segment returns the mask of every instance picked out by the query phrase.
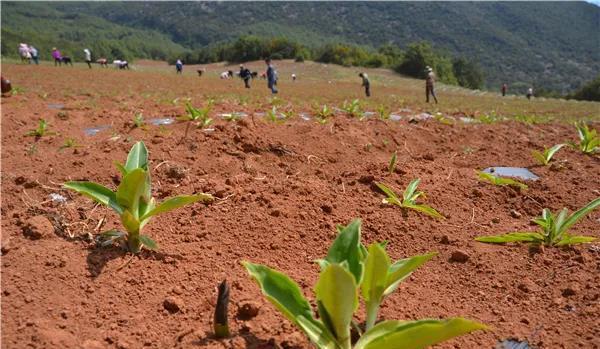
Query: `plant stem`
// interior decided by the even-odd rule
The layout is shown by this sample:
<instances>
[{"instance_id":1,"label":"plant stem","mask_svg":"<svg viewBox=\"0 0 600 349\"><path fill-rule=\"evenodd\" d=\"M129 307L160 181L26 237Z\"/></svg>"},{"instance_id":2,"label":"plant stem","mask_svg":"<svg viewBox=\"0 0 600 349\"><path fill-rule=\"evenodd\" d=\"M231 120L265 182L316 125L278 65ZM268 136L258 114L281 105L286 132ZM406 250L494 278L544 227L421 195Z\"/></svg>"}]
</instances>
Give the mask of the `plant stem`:
<instances>
[{"instance_id":1,"label":"plant stem","mask_svg":"<svg viewBox=\"0 0 600 349\"><path fill-rule=\"evenodd\" d=\"M367 314L366 327L366 331L370 330L375 324L377 317L379 309L379 302L367 302L366 306Z\"/></svg>"},{"instance_id":2,"label":"plant stem","mask_svg":"<svg viewBox=\"0 0 600 349\"><path fill-rule=\"evenodd\" d=\"M141 243L139 237L139 232L135 233L129 233L127 238L128 242L128 246L130 251L135 254L139 253L141 249Z\"/></svg>"}]
</instances>

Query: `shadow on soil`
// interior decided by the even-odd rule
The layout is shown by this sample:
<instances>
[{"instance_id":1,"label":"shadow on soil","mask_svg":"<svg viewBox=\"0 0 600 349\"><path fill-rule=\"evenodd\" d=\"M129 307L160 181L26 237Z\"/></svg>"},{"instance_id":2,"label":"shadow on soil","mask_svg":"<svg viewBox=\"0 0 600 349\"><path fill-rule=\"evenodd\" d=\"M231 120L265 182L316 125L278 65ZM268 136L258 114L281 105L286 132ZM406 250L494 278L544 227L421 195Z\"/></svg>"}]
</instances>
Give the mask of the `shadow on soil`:
<instances>
[{"instance_id":1,"label":"shadow on soil","mask_svg":"<svg viewBox=\"0 0 600 349\"><path fill-rule=\"evenodd\" d=\"M256 337L253 333L244 332L231 337L229 339L230 340L236 337L241 337L245 342L245 349L271 349L280 348L273 339L266 340ZM191 343L195 346L205 346L220 341L228 339L218 339L213 335L211 334L203 338L194 341ZM301 347L293 346L289 346L285 348L294 349L301 349Z\"/></svg>"},{"instance_id":2,"label":"shadow on soil","mask_svg":"<svg viewBox=\"0 0 600 349\"><path fill-rule=\"evenodd\" d=\"M169 264L173 264L178 260L183 260L182 255L167 254L167 253L145 250L137 255L133 255L124 249L116 246L109 247L93 247L87 257L87 267L92 278L96 278L101 274L108 263L115 259L121 259L122 263L116 267L113 271L118 271L124 268L130 264L136 259L153 260Z\"/></svg>"}]
</instances>

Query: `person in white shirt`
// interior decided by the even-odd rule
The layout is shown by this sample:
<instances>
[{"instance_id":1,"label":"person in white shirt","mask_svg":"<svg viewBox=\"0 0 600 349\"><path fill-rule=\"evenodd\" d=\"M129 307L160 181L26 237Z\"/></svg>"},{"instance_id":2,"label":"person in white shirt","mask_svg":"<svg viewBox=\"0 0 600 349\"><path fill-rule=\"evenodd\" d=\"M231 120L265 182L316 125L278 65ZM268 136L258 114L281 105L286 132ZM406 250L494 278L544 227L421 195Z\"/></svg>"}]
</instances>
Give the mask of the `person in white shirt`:
<instances>
[{"instance_id":1,"label":"person in white shirt","mask_svg":"<svg viewBox=\"0 0 600 349\"><path fill-rule=\"evenodd\" d=\"M90 69L92 68L91 64L92 60L91 55L91 51L87 48L83 50L85 55L85 61Z\"/></svg>"}]
</instances>

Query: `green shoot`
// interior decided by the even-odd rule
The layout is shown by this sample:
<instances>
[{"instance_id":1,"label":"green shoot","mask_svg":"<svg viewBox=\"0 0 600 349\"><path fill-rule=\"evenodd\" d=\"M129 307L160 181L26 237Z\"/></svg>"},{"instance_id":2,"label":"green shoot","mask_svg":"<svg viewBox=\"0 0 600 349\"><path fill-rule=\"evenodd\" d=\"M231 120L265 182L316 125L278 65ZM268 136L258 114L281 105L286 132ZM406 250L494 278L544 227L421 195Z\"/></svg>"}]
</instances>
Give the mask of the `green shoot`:
<instances>
[{"instance_id":1,"label":"green shoot","mask_svg":"<svg viewBox=\"0 0 600 349\"><path fill-rule=\"evenodd\" d=\"M266 112L265 116L267 120L272 122L277 123L285 122L285 114L282 118L278 116L279 114L277 110L277 107L272 107L272 109Z\"/></svg>"},{"instance_id":2,"label":"green shoot","mask_svg":"<svg viewBox=\"0 0 600 349\"><path fill-rule=\"evenodd\" d=\"M452 118L446 117L441 113L440 114L439 112L435 114L434 118L439 122L445 125L450 125L454 124L454 120Z\"/></svg>"},{"instance_id":3,"label":"green shoot","mask_svg":"<svg viewBox=\"0 0 600 349\"><path fill-rule=\"evenodd\" d=\"M396 193L390 188L382 183L376 183L377 187L387 195L387 198L383 199L383 203L388 204L396 205L404 209L411 209L439 219L444 219L445 217L433 208L423 204L419 204L415 201L421 196L425 197L424 192L418 191L416 189L421 179L413 179L403 193L403 198L401 201Z\"/></svg>"},{"instance_id":4,"label":"green shoot","mask_svg":"<svg viewBox=\"0 0 600 349\"><path fill-rule=\"evenodd\" d=\"M547 166L550 162L555 153L557 153L562 147L566 145L567 144L557 144L550 148L545 148L542 153L539 152L535 150L532 151L532 156L542 165Z\"/></svg>"},{"instance_id":5,"label":"green shoot","mask_svg":"<svg viewBox=\"0 0 600 349\"><path fill-rule=\"evenodd\" d=\"M395 170L397 161L397 152L394 152L392 155L392 156L389 163L388 170L390 174L393 174Z\"/></svg>"},{"instance_id":6,"label":"green shoot","mask_svg":"<svg viewBox=\"0 0 600 349\"><path fill-rule=\"evenodd\" d=\"M586 154L592 154L600 150L600 136L599 138L596 129L591 129L583 122L575 124L575 126L577 128L579 139L579 144L575 146L582 152Z\"/></svg>"},{"instance_id":7,"label":"green shoot","mask_svg":"<svg viewBox=\"0 0 600 349\"><path fill-rule=\"evenodd\" d=\"M488 182L494 185L499 186L510 186L519 188L521 190L527 190L528 186L525 184L512 179L499 177L485 172L479 171L477 173L480 181Z\"/></svg>"},{"instance_id":8,"label":"green shoot","mask_svg":"<svg viewBox=\"0 0 600 349\"><path fill-rule=\"evenodd\" d=\"M142 113L136 113L133 120L134 126L136 128L142 128L145 124L144 118Z\"/></svg>"},{"instance_id":9,"label":"green shoot","mask_svg":"<svg viewBox=\"0 0 600 349\"><path fill-rule=\"evenodd\" d=\"M384 349L423 348L477 330L487 329L484 324L460 318L452 318L444 320L430 319L411 321L383 321L376 325L379 308L384 298L396 290L400 283L411 275L414 270L435 256L435 253L415 256L392 263L385 249L385 243L375 243L366 248L360 241L361 221L356 219L347 226L338 227L339 234L331 246L325 259L317 261L322 268L315 289L318 318L315 318L313 309L298 285L286 275L263 265L242 262L251 276L258 284L266 298L287 318L304 332L309 339L318 349ZM358 308L360 293L365 302L367 313L366 331L352 347L351 334L354 314Z\"/></svg>"},{"instance_id":10,"label":"green shoot","mask_svg":"<svg viewBox=\"0 0 600 349\"><path fill-rule=\"evenodd\" d=\"M81 147L76 141L75 139L71 138L67 138L64 142L62 146L59 147L59 152L65 149L70 148L77 148Z\"/></svg>"},{"instance_id":11,"label":"green shoot","mask_svg":"<svg viewBox=\"0 0 600 349\"><path fill-rule=\"evenodd\" d=\"M25 135L28 136L33 136L37 139L42 138L40 137L47 136L56 135L57 133L48 130L48 124L46 120L42 119L40 119L37 128L26 133Z\"/></svg>"},{"instance_id":12,"label":"green shoot","mask_svg":"<svg viewBox=\"0 0 600 349\"><path fill-rule=\"evenodd\" d=\"M141 234L142 228L155 216L198 201L210 201L214 198L208 194L191 195L187 196L183 195L174 197L157 204L151 193L151 187L150 172L148 166L148 152L143 142L138 142L131 148L125 165L115 163L121 174L122 179L115 192L104 186L93 182L79 181L72 181L65 183L64 187L75 191L113 209L119 216L125 232L113 230L102 233L103 245L110 245L116 242L126 242L130 251L134 253L139 253L142 246L152 250L158 249L157 245L149 236Z\"/></svg>"},{"instance_id":13,"label":"green shoot","mask_svg":"<svg viewBox=\"0 0 600 349\"><path fill-rule=\"evenodd\" d=\"M185 140L187 137L190 125L194 122L198 128L203 128L208 126L214 121L209 116L214 100L209 99L206 106L203 108L198 109L193 107L190 102L186 102L186 110L187 114L177 118L187 122L186 130L185 131L184 136L181 141Z\"/></svg>"},{"instance_id":14,"label":"green shoot","mask_svg":"<svg viewBox=\"0 0 600 349\"><path fill-rule=\"evenodd\" d=\"M582 208L568 216L568 211L565 207L555 215L548 209L543 209L542 216L532 221L542 228L536 232L516 232L493 236L479 237L475 239L480 242L493 243L525 242L538 245L553 246L566 246L593 242L597 238L586 236L570 235L568 232L569 228L582 218L588 213L600 206L600 197L592 201Z\"/></svg>"},{"instance_id":15,"label":"green shoot","mask_svg":"<svg viewBox=\"0 0 600 349\"><path fill-rule=\"evenodd\" d=\"M342 105L341 109L349 115L349 116L356 117L360 116L361 112L361 107L359 99L355 99L351 102L344 101Z\"/></svg>"},{"instance_id":16,"label":"green shoot","mask_svg":"<svg viewBox=\"0 0 600 349\"><path fill-rule=\"evenodd\" d=\"M380 105L379 107L378 105L377 111L378 115L381 120L388 120L390 117L391 113L384 105Z\"/></svg>"},{"instance_id":17,"label":"green shoot","mask_svg":"<svg viewBox=\"0 0 600 349\"><path fill-rule=\"evenodd\" d=\"M327 105L323 105L320 109L317 109L316 114L315 112L317 121L321 124L323 124L327 123L330 117L333 116L333 112Z\"/></svg>"}]
</instances>

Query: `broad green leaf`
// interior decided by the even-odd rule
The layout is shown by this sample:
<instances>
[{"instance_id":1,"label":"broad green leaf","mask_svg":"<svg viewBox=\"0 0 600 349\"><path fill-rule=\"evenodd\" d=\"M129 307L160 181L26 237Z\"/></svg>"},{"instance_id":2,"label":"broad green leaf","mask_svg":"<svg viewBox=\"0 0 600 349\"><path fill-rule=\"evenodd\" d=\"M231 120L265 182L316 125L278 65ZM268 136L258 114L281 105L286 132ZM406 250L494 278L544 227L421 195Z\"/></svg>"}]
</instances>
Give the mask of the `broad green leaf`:
<instances>
[{"instance_id":1,"label":"broad green leaf","mask_svg":"<svg viewBox=\"0 0 600 349\"><path fill-rule=\"evenodd\" d=\"M140 235L139 238L140 242L146 247L151 250L158 250L158 246L155 241L148 236L146 235Z\"/></svg>"},{"instance_id":2,"label":"broad green leaf","mask_svg":"<svg viewBox=\"0 0 600 349\"><path fill-rule=\"evenodd\" d=\"M124 165L117 161L115 161L113 162L116 167L119 171L122 177L123 177L127 174L127 170L124 166Z\"/></svg>"},{"instance_id":3,"label":"broad green leaf","mask_svg":"<svg viewBox=\"0 0 600 349\"><path fill-rule=\"evenodd\" d=\"M412 180L407 187L404 192L403 195L404 200L409 200L413 197L413 193L414 193L417 187L420 182L420 179L418 178L413 180Z\"/></svg>"},{"instance_id":4,"label":"broad green leaf","mask_svg":"<svg viewBox=\"0 0 600 349\"><path fill-rule=\"evenodd\" d=\"M500 235L479 237L475 238L476 241L488 243L499 243L522 242L535 242L533 243L541 242L545 239L542 234L534 232L514 232Z\"/></svg>"},{"instance_id":5,"label":"broad green leaf","mask_svg":"<svg viewBox=\"0 0 600 349\"><path fill-rule=\"evenodd\" d=\"M331 246L325 259L330 264L336 263L341 264L346 261L350 272L354 276L357 284L361 283L363 272L363 265L360 239L361 219L355 219L347 226L342 229Z\"/></svg>"},{"instance_id":6,"label":"broad green leaf","mask_svg":"<svg viewBox=\"0 0 600 349\"><path fill-rule=\"evenodd\" d=\"M124 208L120 206L117 202L116 193L105 187L99 184L93 182L75 181L70 181L63 185L65 188L73 190L98 202L111 208L119 214L122 214Z\"/></svg>"},{"instance_id":7,"label":"broad green leaf","mask_svg":"<svg viewBox=\"0 0 600 349\"><path fill-rule=\"evenodd\" d=\"M299 326L298 318L301 317L318 327L322 326L318 321L314 319L310 305L302 293L298 285L286 275L265 266L244 261L243 264L253 279L257 282L266 298L279 310L282 312L287 319Z\"/></svg>"},{"instance_id":8,"label":"broad green leaf","mask_svg":"<svg viewBox=\"0 0 600 349\"><path fill-rule=\"evenodd\" d=\"M348 270L337 264L331 264L326 269L321 272L319 279L315 287L316 298L319 305L319 313L325 324L334 335L340 345L350 344L350 327L354 311L358 308L358 304L357 285L354 277Z\"/></svg>"},{"instance_id":9,"label":"broad green leaf","mask_svg":"<svg viewBox=\"0 0 600 349\"><path fill-rule=\"evenodd\" d=\"M588 213L600 206L600 196L592 201L582 208L572 214L562 225L562 230L566 231L579 220Z\"/></svg>"},{"instance_id":10,"label":"broad green leaf","mask_svg":"<svg viewBox=\"0 0 600 349\"><path fill-rule=\"evenodd\" d=\"M461 318L450 318L452 319L442 320L427 319L415 321L385 321L380 323L365 333L355 345L354 349L421 349L477 330L484 330L488 327L481 323Z\"/></svg>"},{"instance_id":11,"label":"broad green leaf","mask_svg":"<svg viewBox=\"0 0 600 349\"><path fill-rule=\"evenodd\" d=\"M427 253L428 254L419 255L400 260L397 261L390 266L388 270L384 295L386 296L392 293L398 286L401 282L409 276L419 267L437 255L437 252Z\"/></svg>"},{"instance_id":12,"label":"broad green leaf","mask_svg":"<svg viewBox=\"0 0 600 349\"><path fill-rule=\"evenodd\" d=\"M395 192L384 184L376 181L375 185L387 195L387 199L384 199L384 203L394 204L400 206L401 206L401 202Z\"/></svg>"},{"instance_id":13,"label":"broad green leaf","mask_svg":"<svg viewBox=\"0 0 600 349\"><path fill-rule=\"evenodd\" d=\"M547 150L546 158L548 161L549 162L552 158L556 152L558 152L561 148L565 146L566 144L562 143L564 144L557 144Z\"/></svg>"},{"instance_id":14,"label":"broad green leaf","mask_svg":"<svg viewBox=\"0 0 600 349\"><path fill-rule=\"evenodd\" d=\"M167 212L174 209L199 201L210 201L214 200L213 196L209 194L203 194L191 195L182 195L167 199L161 203L152 210L146 213L140 220L144 220L151 217L161 213Z\"/></svg>"},{"instance_id":15,"label":"broad green leaf","mask_svg":"<svg viewBox=\"0 0 600 349\"><path fill-rule=\"evenodd\" d=\"M139 203L140 199L145 193L147 184L146 179L146 171L140 168L136 168L128 172L123 178L117 189L116 196L117 202L122 206L130 210L136 217L138 220L139 208Z\"/></svg>"},{"instance_id":16,"label":"broad green leaf","mask_svg":"<svg viewBox=\"0 0 600 349\"><path fill-rule=\"evenodd\" d=\"M540 164L545 165L547 165L547 161L545 156L541 153L535 150L532 151L532 155Z\"/></svg>"},{"instance_id":17,"label":"broad green leaf","mask_svg":"<svg viewBox=\"0 0 600 349\"><path fill-rule=\"evenodd\" d=\"M594 237L584 236L572 236L568 234L565 234L559 242L554 245L557 246L565 246L579 244L586 243L590 243L598 239Z\"/></svg>"},{"instance_id":18,"label":"broad green leaf","mask_svg":"<svg viewBox=\"0 0 600 349\"><path fill-rule=\"evenodd\" d=\"M297 324L304 332L311 341L316 345L318 349L342 349L337 343L337 342L333 336L325 326L321 323L315 320L309 320L302 316L298 316L297 319L298 320Z\"/></svg>"},{"instance_id":19,"label":"broad green leaf","mask_svg":"<svg viewBox=\"0 0 600 349\"><path fill-rule=\"evenodd\" d=\"M125 166L128 173L135 169L140 168L144 170L148 170L148 152L146 147L144 143L140 141L134 144L129 153L127 159Z\"/></svg>"},{"instance_id":20,"label":"broad green leaf","mask_svg":"<svg viewBox=\"0 0 600 349\"><path fill-rule=\"evenodd\" d=\"M384 248L378 243L369 245L367 257L365 261L365 266L364 277L361 286L361 291L365 302L370 303L376 302L377 304L380 303L384 292L387 286L388 270L391 263L389 258Z\"/></svg>"},{"instance_id":21,"label":"broad green leaf","mask_svg":"<svg viewBox=\"0 0 600 349\"><path fill-rule=\"evenodd\" d=\"M445 219L445 217L430 206L419 204L405 204L404 207L412 209L426 214L434 218L443 219Z\"/></svg>"}]
</instances>

